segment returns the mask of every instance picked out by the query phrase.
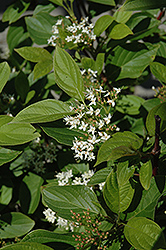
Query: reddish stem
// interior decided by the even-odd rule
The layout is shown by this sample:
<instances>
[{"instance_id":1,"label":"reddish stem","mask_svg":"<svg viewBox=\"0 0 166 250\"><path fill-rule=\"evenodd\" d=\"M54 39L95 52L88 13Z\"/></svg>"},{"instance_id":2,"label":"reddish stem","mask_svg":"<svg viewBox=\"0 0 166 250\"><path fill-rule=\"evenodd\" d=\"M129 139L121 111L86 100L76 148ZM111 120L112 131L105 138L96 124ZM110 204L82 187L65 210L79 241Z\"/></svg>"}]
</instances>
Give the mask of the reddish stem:
<instances>
[{"instance_id":1,"label":"reddish stem","mask_svg":"<svg viewBox=\"0 0 166 250\"><path fill-rule=\"evenodd\" d=\"M155 115L155 144L153 149L151 153L153 156L153 163L152 161L153 169L153 176L156 176L157 175L158 163L160 152L159 138L160 134L160 128L161 118L157 115Z\"/></svg>"}]
</instances>

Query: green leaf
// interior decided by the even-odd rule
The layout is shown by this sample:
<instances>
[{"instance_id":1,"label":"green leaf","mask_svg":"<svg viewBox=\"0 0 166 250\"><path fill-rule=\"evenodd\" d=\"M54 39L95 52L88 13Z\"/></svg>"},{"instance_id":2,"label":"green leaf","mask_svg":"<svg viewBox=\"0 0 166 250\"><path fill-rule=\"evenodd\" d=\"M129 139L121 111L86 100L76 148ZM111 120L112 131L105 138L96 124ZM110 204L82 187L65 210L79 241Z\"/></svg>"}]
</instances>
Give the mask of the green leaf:
<instances>
[{"instance_id":1,"label":"green leaf","mask_svg":"<svg viewBox=\"0 0 166 250\"><path fill-rule=\"evenodd\" d=\"M54 121L60 119L69 114L71 114L71 112L68 104L61 101L49 99L45 100L43 100L35 103L27 107L19 112L13 120L12 122L15 123L19 122L34 123L38 123Z\"/></svg>"},{"instance_id":2,"label":"green leaf","mask_svg":"<svg viewBox=\"0 0 166 250\"><path fill-rule=\"evenodd\" d=\"M130 177L132 177L134 173L135 169L134 166L128 167L129 163L130 162L126 161L124 162L119 162L117 168L117 175L118 183L121 185L125 184L128 180L129 182Z\"/></svg>"},{"instance_id":3,"label":"green leaf","mask_svg":"<svg viewBox=\"0 0 166 250\"><path fill-rule=\"evenodd\" d=\"M100 75L102 71L104 63L105 55L104 53L98 53L96 58L95 65L95 69L97 70L97 74Z\"/></svg>"},{"instance_id":4,"label":"green leaf","mask_svg":"<svg viewBox=\"0 0 166 250\"><path fill-rule=\"evenodd\" d=\"M87 70L90 68L90 69L95 70L95 62L92 58L84 57L83 57L81 61L82 67Z\"/></svg>"},{"instance_id":5,"label":"green leaf","mask_svg":"<svg viewBox=\"0 0 166 250\"><path fill-rule=\"evenodd\" d=\"M93 175L88 183L88 185L96 185L98 184L106 181L106 179L108 176L112 171L112 167L108 167L103 169L102 169L98 171Z\"/></svg>"},{"instance_id":6,"label":"green leaf","mask_svg":"<svg viewBox=\"0 0 166 250\"><path fill-rule=\"evenodd\" d=\"M35 128L29 124L22 123L18 124L12 123L7 123L9 124L5 124L0 127L0 145L4 146L7 145L17 145L25 143L33 140L40 136L39 133L35 132Z\"/></svg>"},{"instance_id":7,"label":"green leaf","mask_svg":"<svg viewBox=\"0 0 166 250\"><path fill-rule=\"evenodd\" d=\"M28 38L29 36L28 32L27 32L25 27L25 23L21 18L20 20L16 22L18 23L14 23L10 25L8 30L7 37L7 41L9 49L12 55L12 53L14 48L20 44Z\"/></svg>"},{"instance_id":8,"label":"green leaf","mask_svg":"<svg viewBox=\"0 0 166 250\"><path fill-rule=\"evenodd\" d=\"M133 199L133 204L131 204L131 208L129 208L129 211L127 211L130 218L133 217L138 217L142 216L143 217L147 217L151 219L154 219L155 210L157 203L159 199L165 192L166 191L165 186L165 178L166 177L162 178L159 176L155 178L154 177L152 178L150 184L150 188L147 190L143 190L142 196L140 201L139 198L138 193L136 192ZM137 186L136 189L138 192Z\"/></svg>"},{"instance_id":9,"label":"green leaf","mask_svg":"<svg viewBox=\"0 0 166 250\"><path fill-rule=\"evenodd\" d=\"M165 248L166 246L165 240L163 235L162 230L159 226L159 225L154 222L153 221L143 217L136 217L138 218L133 218L130 220L128 222L125 226L124 230L124 234L129 243L135 248L139 250L152 250L150 249L156 250L160 248Z\"/></svg>"},{"instance_id":10,"label":"green leaf","mask_svg":"<svg viewBox=\"0 0 166 250\"><path fill-rule=\"evenodd\" d=\"M111 24L114 20L115 19L111 16L109 15L105 15L101 17L96 21L94 29L94 34L95 32L96 36L100 36Z\"/></svg>"},{"instance_id":11,"label":"green leaf","mask_svg":"<svg viewBox=\"0 0 166 250\"><path fill-rule=\"evenodd\" d=\"M52 55L46 50L42 48L38 47L21 47L23 48L15 49L15 50L17 53L25 59L32 62L39 62L43 61L48 60L52 61Z\"/></svg>"},{"instance_id":12,"label":"green leaf","mask_svg":"<svg viewBox=\"0 0 166 250\"><path fill-rule=\"evenodd\" d=\"M153 108L161 103L161 100L158 98L153 98L151 99L145 100L143 104L142 105L146 110L148 112Z\"/></svg>"},{"instance_id":13,"label":"green leaf","mask_svg":"<svg viewBox=\"0 0 166 250\"><path fill-rule=\"evenodd\" d=\"M150 159L149 161L143 164L140 169L139 174L139 178L142 185L145 190L148 190L150 186L150 182L152 177L152 164Z\"/></svg>"},{"instance_id":14,"label":"green leaf","mask_svg":"<svg viewBox=\"0 0 166 250\"><path fill-rule=\"evenodd\" d=\"M22 211L27 214L33 214L38 206L40 199L40 188L43 183L44 180L39 176L33 173L29 172L27 176L24 177L21 183L19 193L19 198L21 206Z\"/></svg>"},{"instance_id":15,"label":"green leaf","mask_svg":"<svg viewBox=\"0 0 166 250\"><path fill-rule=\"evenodd\" d=\"M166 102L164 102L162 103L157 106L156 105L153 109L152 108L148 114L146 121L146 126L150 136L154 136L155 134L155 120L154 116L158 114L161 119L160 131L161 133L165 131L166 127L166 111L165 113L166 107Z\"/></svg>"},{"instance_id":16,"label":"green leaf","mask_svg":"<svg viewBox=\"0 0 166 250\"><path fill-rule=\"evenodd\" d=\"M105 201L107 205L113 212L118 213L125 211L129 206L132 200L134 194L134 190L131 185L129 181L128 181L123 184L119 183L117 177L117 173L113 171L112 171L108 177L104 186L103 193Z\"/></svg>"},{"instance_id":17,"label":"green leaf","mask_svg":"<svg viewBox=\"0 0 166 250\"><path fill-rule=\"evenodd\" d=\"M84 101L84 86L82 76L79 68L75 62L67 52L57 46L54 57L54 64L53 62L54 68L55 78L59 87L70 96L77 99L77 100Z\"/></svg>"},{"instance_id":18,"label":"green leaf","mask_svg":"<svg viewBox=\"0 0 166 250\"><path fill-rule=\"evenodd\" d=\"M1 166L6 163L11 161L17 157L21 152L22 151L11 150L6 148L0 147L0 166Z\"/></svg>"},{"instance_id":19,"label":"green leaf","mask_svg":"<svg viewBox=\"0 0 166 250\"><path fill-rule=\"evenodd\" d=\"M121 146L127 147L131 150L133 150L135 151L140 148L143 142L142 139L141 139L136 135L134 133L125 131L126 132L119 132L113 135L112 138L111 138L104 143L103 143L98 152L97 159L95 166L105 161L113 160L112 155L112 151L116 148L120 147ZM125 156L123 153L121 156ZM115 158L117 159L116 156L115 154Z\"/></svg>"},{"instance_id":20,"label":"green leaf","mask_svg":"<svg viewBox=\"0 0 166 250\"><path fill-rule=\"evenodd\" d=\"M27 78L27 77L24 72L20 71L18 75L16 76L15 81L15 87L17 94L21 97L21 101L24 102L26 98L27 94L29 90L29 82Z\"/></svg>"},{"instance_id":21,"label":"green leaf","mask_svg":"<svg viewBox=\"0 0 166 250\"><path fill-rule=\"evenodd\" d=\"M120 24L116 24L112 29L109 35L109 37L116 40L117 39L122 39L129 35L133 34L133 33L128 26L122 23Z\"/></svg>"},{"instance_id":22,"label":"green leaf","mask_svg":"<svg viewBox=\"0 0 166 250\"><path fill-rule=\"evenodd\" d=\"M126 0L125 4L123 5L123 9L129 11L129 10L131 11L142 10L157 9L159 8L166 7L166 0L162 0L158 1L154 0Z\"/></svg>"},{"instance_id":23,"label":"green leaf","mask_svg":"<svg viewBox=\"0 0 166 250\"><path fill-rule=\"evenodd\" d=\"M74 137L83 137L84 135L84 133L80 131L77 131L73 129L72 130L64 126L63 126L57 122L54 122L50 123L42 124L41 127L45 133L49 136L53 138L58 142L65 145L72 146L73 144Z\"/></svg>"},{"instance_id":24,"label":"green leaf","mask_svg":"<svg viewBox=\"0 0 166 250\"><path fill-rule=\"evenodd\" d=\"M153 75L161 82L162 82L166 83L166 66L165 66L162 64L158 62L152 62L150 65L150 69Z\"/></svg>"},{"instance_id":25,"label":"green leaf","mask_svg":"<svg viewBox=\"0 0 166 250\"><path fill-rule=\"evenodd\" d=\"M44 5L40 4L42 5L39 4L37 5L33 13L33 15L37 15L39 12L45 12L49 13L53 11L55 8L55 6L54 5L50 3L51 4Z\"/></svg>"},{"instance_id":26,"label":"green leaf","mask_svg":"<svg viewBox=\"0 0 166 250\"><path fill-rule=\"evenodd\" d=\"M8 80L10 73L10 68L7 62L2 62L4 63L0 63L0 93L1 93L5 85Z\"/></svg>"},{"instance_id":27,"label":"green leaf","mask_svg":"<svg viewBox=\"0 0 166 250\"><path fill-rule=\"evenodd\" d=\"M116 81L125 78L137 78L142 75L142 74L145 69L154 59L158 49L158 46L154 46L153 45L151 49L146 49L144 45L139 45L139 43L129 43L122 47L121 46L117 46L109 56L106 62L107 66L106 69L108 73L108 75L116 77ZM113 69L115 71L112 73ZM143 48L144 46L144 49L140 49Z\"/></svg>"},{"instance_id":28,"label":"green leaf","mask_svg":"<svg viewBox=\"0 0 166 250\"><path fill-rule=\"evenodd\" d=\"M39 229L31 232L22 239L22 242L34 242L41 243L58 242L64 242L69 244L73 246L75 246L77 243L73 237L72 238L73 233L59 234L50 231Z\"/></svg>"},{"instance_id":29,"label":"green leaf","mask_svg":"<svg viewBox=\"0 0 166 250\"><path fill-rule=\"evenodd\" d=\"M0 198L0 210L1 208L4 209L4 207L8 205L12 198L13 190L13 184L10 178L6 178L2 177L0 181L0 195L1 193Z\"/></svg>"},{"instance_id":30,"label":"green leaf","mask_svg":"<svg viewBox=\"0 0 166 250\"><path fill-rule=\"evenodd\" d=\"M52 69L53 68L53 64L52 60L48 60L50 59L41 61L35 65L34 70L34 80L38 78L42 77L49 73Z\"/></svg>"},{"instance_id":31,"label":"green leaf","mask_svg":"<svg viewBox=\"0 0 166 250\"><path fill-rule=\"evenodd\" d=\"M50 0L48 1L52 2L57 5L63 6L63 0Z\"/></svg>"},{"instance_id":32,"label":"green leaf","mask_svg":"<svg viewBox=\"0 0 166 250\"><path fill-rule=\"evenodd\" d=\"M3 247L0 249L9 250L52 250L54 249L47 246L37 243L30 243L22 242L20 243L14 244Z\"/></svg>"},{"instance_id":33,"label":"green leaf","mask_svg":"<svg viewBox=\"0 0 166 250\"><path fill-rule=\"evenodd\" d=\"M52 32L52 27L55 23L57 18L50 15L46 12L39 12L38 14L32 17L25 17L25 20L29 34L32 39L36 44L41 45L48 44L47 40L53 35Z\"/></svg>"},{"instance_id":34,"label":"green leaf","mask_svg":"<svg viewBox=\"0 0 166 250\"><path fill-rule=\"evenodd\" d=\"M10 238L19 237L26 234L27 233L32 229L35 223L34 222L34 221L27 216L19 212L10 212L12 213L7 213L3 215L1 215L1 220L0 237L1 239L5 239Z\"/></svg>"},{"instance_id":35,"label":"green leaf","mask_svg":"<svg viewBox=\"0 0 166 250\"><path fill-rule=\"evenodd\" d=\"M114 0L89 0L89 1L101 4L115 6L116 5Z\"/></svg>"},{"instance_id":36,"label":"green leaf","mask_svg":"<svg viewBox=\"0 0 166 250\"><path fill-rule=\"evenodd\" d=\"M119 8L118 11L117 9L113 16L116 21L116 22L121 23L126 23L132 15L132 11L124 11L123 8Z\"/></svg>"},{"instance_id":37,"label":"green leaf","mask_svg":"<svg viewBox=\"0 0 166 250\"><path fill-rule=\"evenodd\" d=\"M121 99L119 99L116 106L116 110L124 114L134 115L138 115L140 113L140 109L141 105L144 101L144 99L138 96L130 95L123 95Z\"/></svg>"},{"instance_id":38,"label":"green leaf","mask_svg":"<svg viewBox=\"0 0 166 250\"><path fill-rule=\"evenodd\" d=\"M89 187L83 186L57 186L56 184L52 183L43 188L42 192L43 198L44 203L50 208L58 213L58 215L66 219L70 219L71 221L71 217L72 215L71 210L75 212L75 213L79 213L81 216L83 215L85 210L89 209L90 214L96 215L100 213L101 212L101 208L99 204L96 196L94 192L89 189Z\"/></svg>"},{"instance_id":39,"label":"green leaf","mask_svg":"<svg viewBox=\"0 0 166 250\"><path fill-rule=\"evenodd\" d=\"M28 8L30 4L31 3L26 1L20 0L16 1L15 2L15 3L9 6L5 12L4 13L2 19L3 22L9 21L9 25L10 24L17 21L21 16Z\"/></svg>"}]
</instances>

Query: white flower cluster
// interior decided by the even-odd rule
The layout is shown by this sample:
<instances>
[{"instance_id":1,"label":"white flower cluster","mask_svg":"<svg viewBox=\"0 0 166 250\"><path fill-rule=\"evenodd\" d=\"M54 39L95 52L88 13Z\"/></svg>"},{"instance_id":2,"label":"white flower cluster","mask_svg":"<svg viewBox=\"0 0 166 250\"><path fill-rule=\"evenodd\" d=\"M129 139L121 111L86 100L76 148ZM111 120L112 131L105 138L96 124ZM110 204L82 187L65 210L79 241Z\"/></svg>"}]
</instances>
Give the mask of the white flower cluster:
<instances>
[{"instance_id":1,"label":"white flower cluster","mask_svg":"<svg viewBox=\"0 0 166 250\"><path fill-rule=\"evenodd\" d=\"M61 228L63 227L67 230L71 230L72 232L74 231L74 227L73 222L69 222L69 221L65 219L60 217L56 217L55 215L57 214L49 208L48 208L44 210L43 213L44 214L47 221L53 223L55 223L56 220L56 225Z\"/></svg>"},{"instance_id":2,"label":"white flower cluster","mask_svg":"<svg viewBox=\"0 0 166 250\"><path fill-rule=\"evenodd\" d=\"M60 36L59 35L59 31L58 27L62 28L67 34L65 40L67 43L71 42L74 44L89 45L96 39L96 35L95 35L93 30L94 26L91 22L89 25L88 21L88 17L84 18L83 17L81 21L79 24L77 20L71 20L71 25L64 26L63 19L59 19L56 23L52 28L52 31L53 35L47 40L49 45L50 43L52 46L56 46L57 42L59 45L59 41L58 40ZM65 17L68 18L70 17Z\"/></svg>"},{"instance_id":3,"label":"white flower cluster","mask_svg":"<svg viewBox=\"0 0 166 250\"><path fill-rule=\"evenodd\" d=\"M90 178L94 175L94 171L92 170L87 171L89 172L83 172L85 173L81 174L81 177L75 177L73 180L72 176L73 178L72 170L69 170L65 172L59 172L59 173L55 175L58 181L58 185L60 186L69 185L87 185L87 184L90 180Z\"/></svg>"},{"instance_id":4,"label":"white flower cluster","mask_svg":"<svg viewBox=\"0 0 166 250\"><path fill-rule=\"evenodd\" d=\"M84 132L84 137L77 138L76 136L73 142L73 145L71 149L75 151L75 158L82 160L90 161L95 159L94 150L96 145L104 142L110 138L110 134L114 129L119 130L115 125L110 125L112 116L109 111L115 106L115 102L117 95L120 91L120 89L115 88L110 93L108 90L104 90L100 85L98 89L92 88L87 88L85 94L86 99L85 102L89 104L78 104L75 109L72 105L70 108L75 111L75 116L69 116L69 115L64 118L65 123L70 126L70 129L76 129L80 130Z\"/></svg>"}]
</instances>

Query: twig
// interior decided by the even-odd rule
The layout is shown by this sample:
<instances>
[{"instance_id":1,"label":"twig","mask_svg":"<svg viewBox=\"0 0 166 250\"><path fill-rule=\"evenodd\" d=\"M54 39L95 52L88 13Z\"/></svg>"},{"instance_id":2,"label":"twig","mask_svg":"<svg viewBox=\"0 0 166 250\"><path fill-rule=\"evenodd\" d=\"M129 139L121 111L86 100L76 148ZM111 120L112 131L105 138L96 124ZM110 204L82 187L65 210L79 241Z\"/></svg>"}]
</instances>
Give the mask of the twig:
<instances>
[{"instance_id":1,"label":"twig","mask_svg":"<svg viewBox=\"0 0 166 250\"><path fill-rule=\"evenodd\" d=\"M161 118L157 115L155 115L155 144L153 149L151 153L153 156L153 160L152 164L153 168L153 176L156 176L157 175L158 163L160 152L159 138L160 134L160 128Z\"/></svg>"}]
</instances>

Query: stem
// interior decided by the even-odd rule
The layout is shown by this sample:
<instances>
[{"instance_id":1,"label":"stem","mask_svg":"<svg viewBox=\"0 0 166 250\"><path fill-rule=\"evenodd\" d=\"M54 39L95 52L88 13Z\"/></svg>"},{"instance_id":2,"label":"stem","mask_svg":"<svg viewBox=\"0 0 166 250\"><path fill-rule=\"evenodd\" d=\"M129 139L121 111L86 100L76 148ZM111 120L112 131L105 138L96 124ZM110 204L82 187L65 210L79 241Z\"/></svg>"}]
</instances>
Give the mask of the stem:
<instances>
[{"instance_id":1,"label":"stem","mask_svg":"<svg viewBox=\"0 0 166 250\"><path fill-rule=\"evenodd\" d=\"M152 164L153 168L153 176L156 176L157 175L158 163L160 152L159 138L160 134L160 128L161 118L157 115L155 115L155 144L153 149L151 153L153 156L153 160Z\"/></svg>"}]
</instances>

